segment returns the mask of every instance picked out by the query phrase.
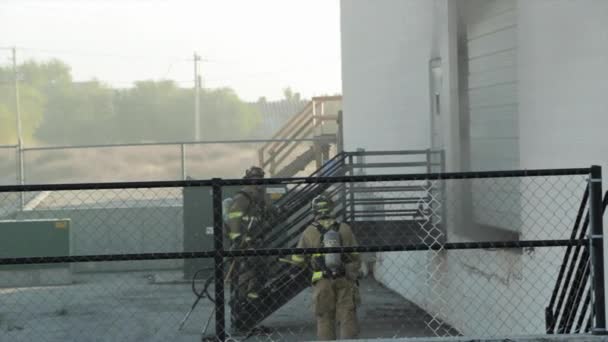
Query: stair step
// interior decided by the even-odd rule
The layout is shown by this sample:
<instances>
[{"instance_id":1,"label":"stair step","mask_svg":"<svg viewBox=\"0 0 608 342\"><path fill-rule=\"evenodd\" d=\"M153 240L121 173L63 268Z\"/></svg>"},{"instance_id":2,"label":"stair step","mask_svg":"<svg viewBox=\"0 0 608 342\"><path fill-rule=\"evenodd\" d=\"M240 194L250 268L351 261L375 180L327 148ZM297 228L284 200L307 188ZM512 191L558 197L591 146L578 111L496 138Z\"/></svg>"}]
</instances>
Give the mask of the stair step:
<instances>
[{"instance_id":1,"label":"stair step","mask_svg":"<svg viewBox=\"0 0 608 342\"><path fill-rule=\"evenodd\" d=\"M275 174L275 177L282 178L291 177L303 170L304 170L307 165L315 159L315 151L312 147L296 158L291 162L280 170L280 171Z\"/></svg>"},{"instance_id":2,"label":"stair step","mask_svg":"<svg viewBox=\"0 0 608 342\"><path fill-rule=\"evenodd\" d=\"M232 323L237 331L247 331L259 324L267 317L284 305L309 286L310 280L310 273L307 271L294 266L269 283L260 294L259 298L255 300L244 301L233 304L236 306L232 311Z\"/></svg>"}]
</instances>

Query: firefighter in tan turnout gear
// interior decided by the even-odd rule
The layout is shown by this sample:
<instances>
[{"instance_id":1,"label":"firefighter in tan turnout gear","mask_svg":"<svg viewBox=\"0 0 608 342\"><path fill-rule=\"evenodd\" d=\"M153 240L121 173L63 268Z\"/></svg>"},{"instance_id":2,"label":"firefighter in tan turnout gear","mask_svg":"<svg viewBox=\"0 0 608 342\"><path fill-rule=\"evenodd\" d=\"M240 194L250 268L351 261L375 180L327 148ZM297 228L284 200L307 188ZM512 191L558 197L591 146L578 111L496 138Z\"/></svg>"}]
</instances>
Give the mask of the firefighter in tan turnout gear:
<instances>
[{"instance_id":1,"label":"firefighter in tan turnout gear","mask_svg":"<svg viewBox=\"0 0 608 342\"><path fill-rule=\"evenodd\" d=\"M246 185L233 197L233 201L229 208L226 222L228 227L228 236L230 240L232 249L262 248L261 243L262 239L261 232L265 220L267 215L267 207L265 199L265 187L261 185ZM239 297L253 300L259 298L259 292L264 284L264 277L266 273L266 263L264 257L247 257L236 262L235 267ZM259 179L264 178L264 171L260 168L254 166L247 170L244 179Z\"/></svg>"},{"instance_id":2,"label":"firefighter in tan turnout gear","mask_svg":"<svg viewBox=\"0 0 608 342\"><path fill-rule=\"evenodd\" d=\"M312 267L313 305L317 328L317 336L319 340L336 340L336 329L340 332L340 339L357 338L359 331L356 309L360 302L360 297L357 282L358 274L361 262L358 253L327 253L325 254L301 255L293 255L291 260L295 263L306 263ZM337 222L332 213L334 206L333 201L325 195L321 195L312 200L312 209L316 219L303 233L298 243L297 248L337 247L356 246L357 242L351 228L346 224Z\"/></svg>"}]
</instances>

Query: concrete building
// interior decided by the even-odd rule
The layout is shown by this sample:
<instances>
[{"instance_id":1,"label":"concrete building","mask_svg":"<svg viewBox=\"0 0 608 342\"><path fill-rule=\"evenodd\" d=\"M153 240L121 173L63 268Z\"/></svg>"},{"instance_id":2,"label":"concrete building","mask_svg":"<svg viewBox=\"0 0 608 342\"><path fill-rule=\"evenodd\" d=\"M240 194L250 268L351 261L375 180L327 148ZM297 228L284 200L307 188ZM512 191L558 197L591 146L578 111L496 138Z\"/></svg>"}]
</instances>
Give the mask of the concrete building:
<instances>
[{"instance_id":1,"label":"concrete building","mask_svg":"<svg viewBox=\"0 0 608 342\"><path fill-rule=\"evenodd\" d=\"M446 171L468 171L599 166L608 171L608 141L603 133L608 125L608 14L608 2L603 0L342 0L341 5L342 68L345 150L401 150L433 148L446 151ZM561 260L561 250L544 250L531 253L494 250L481 250L472 252L404 253L380 255L375 277L469 336L511 332L540 333L544 331L543 304L555 281L554 271ZM474 196L488 192L495 183L481 181L471 185L470 217L446 216L448 241L466 241L504 237L516 239L562 238L571 230L574 208L585 186L584 178L577 178L570 193L576 199L564 205L560 218L548 200L529 207L535 189L545 190L547 199L560 187L555 184L531 184L523 181L499 184L505 198L490 203ZM451 183L451 213L465 212L466 201L454 201L462 196L462 184ZM549 220L539 224L540 206L555 216L557 226L549 234L545 230ZM395 272L410 271L406 281L394 277ZM497 230L479 229L466 232L468 225L480 227L494 226ZM538 301L520 303L531 292Z\"/></svg>"}]
</instances>

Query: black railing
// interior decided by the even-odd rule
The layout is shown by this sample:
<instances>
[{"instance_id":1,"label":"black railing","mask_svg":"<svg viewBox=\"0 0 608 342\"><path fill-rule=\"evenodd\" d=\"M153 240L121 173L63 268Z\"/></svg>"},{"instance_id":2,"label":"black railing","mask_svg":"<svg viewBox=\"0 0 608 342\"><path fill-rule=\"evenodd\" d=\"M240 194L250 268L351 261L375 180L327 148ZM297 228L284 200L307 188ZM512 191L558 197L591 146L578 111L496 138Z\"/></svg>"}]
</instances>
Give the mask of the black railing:
<instances>
[{"instance_id":1,"label":"black railing","mask_svg":"<svg viewBox=\"0 0 608 342\"><path fill-rule=\"evenodd\" d=\"M328 170L319 170L311 177L302 178L250 179L223 179L158 182L61 184L1 186L0 193L38 191L55 191L192 187L211 187L213 203L213 250L196 252L114 254L96 255L69 255L54 257L16 257L4 256L0 258L0 265L10 265L91 262L205 258L214 258L215 292L213 298L215 310L215 339L225 341L227 337L224 288L225 258L260 256L285 256L295 254L371 252L443 250L448 251L494 248L523 248L566 247L564 262L560 268L556 286L547 309L547 333L566 333L576 326L575 331L592 327L594 333L600 334L606 331L603 293L604 289L603 268L603 240L601 220L603 211L596 208L607 208L608 194L602 203L598 203L596 187L586 191L581 202L572 233L568 239L545 239L510 241L459 242L387 244L366 246L331 248L309 248L299 249L288 243L298 236L311 218L306 205L313 195L326 190L332 185L336 185L330 192L335 196L342 196L346 191L344 210L354 202L348 190L351 184L381 182L422 181L426 182L463 179L543 177L571 175L591 175L595 185L602 175L597 173L598 168L580 168L576 169L528 170L458 173L429 173L378 175L319 176ZM224 250L224 232L222 216L222 197L223 187L249 185L296 184L278 204L286 207L292 222L282 227L282 232L297 229L286 236L271 235L277 242L268 244L277 247L251 250L240 249ZM336 163L330 174L344 174L340 171L349 156L342 154L333 159ZM592 310L594 314L587 320L576 311ZM591 226L592 237L586 238L587 227ZM587 206L594 208L584 215ZM405 201L399 197L390 201Z\"/></svg>"},{"instance_id":2,"label":"black railing","mask_svg":"<svg viewBox=\"0 0 608 342\"><path fill-rule=\"evenodd\" d=\"M590 332L591 324L595 318L593 309L589 306L593 290L589 285L589 280L591 269L591 262L589 252L589 246L585 245L570 246L566 249L549 305L546 309L546 328L548 334L562 334L569 333ZM590 213L584 211L588 208L589 194L589 189L586 189L582 199L570 239L584 239L589 233ZM606 192L602 204L602 215L604 214L608 205L608 192Z\"/></svg>"}]
</instances>

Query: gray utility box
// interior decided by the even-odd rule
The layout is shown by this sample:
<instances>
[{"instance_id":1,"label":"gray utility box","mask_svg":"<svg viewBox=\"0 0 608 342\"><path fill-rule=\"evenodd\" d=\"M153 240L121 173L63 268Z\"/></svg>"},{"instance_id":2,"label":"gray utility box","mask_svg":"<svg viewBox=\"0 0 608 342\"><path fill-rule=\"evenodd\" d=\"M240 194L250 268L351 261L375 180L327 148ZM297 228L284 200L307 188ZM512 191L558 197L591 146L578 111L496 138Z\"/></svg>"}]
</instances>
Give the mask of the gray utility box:
<instances>
[{"instance_id":1,"label":"gray utility box","mask_svg":"<svg viewBox=\"0 0 608 342\"><path fill-rule=\"evenodd\" d=\"M183 244L184 252L195 252L210 251L214 249L213 222L213 212L212 191L210 187L186 187L183 191ZM214 263L214 258L201 258L197 259L185 259L183 271L185 280L192 278L197 271L202 269L206 270L200 277L207 276L213 273ZM281 198L286 191L286 186L267 186L267 202L272 203ZM240 187L222 187L223 200L236 194L240 189ZM227 239L224 237L224 248L228 248Z\"/></svg>"},{"instance_id":2,"label":"gray utility box","mask_svg":"<svg viewBox=\"0 0 608 342\"><path fill-rule=\"evenodd\" d=\"M34 220L6 220L0 221L0 258L52 257L69 256L71 251L70 242L70 219L36 219ZM32 286L67 284L71 283L71 273L69 264L53 263L49 264L13 265L0 265L0 287L9 287Z\"/></svg>"}]
</instances>

